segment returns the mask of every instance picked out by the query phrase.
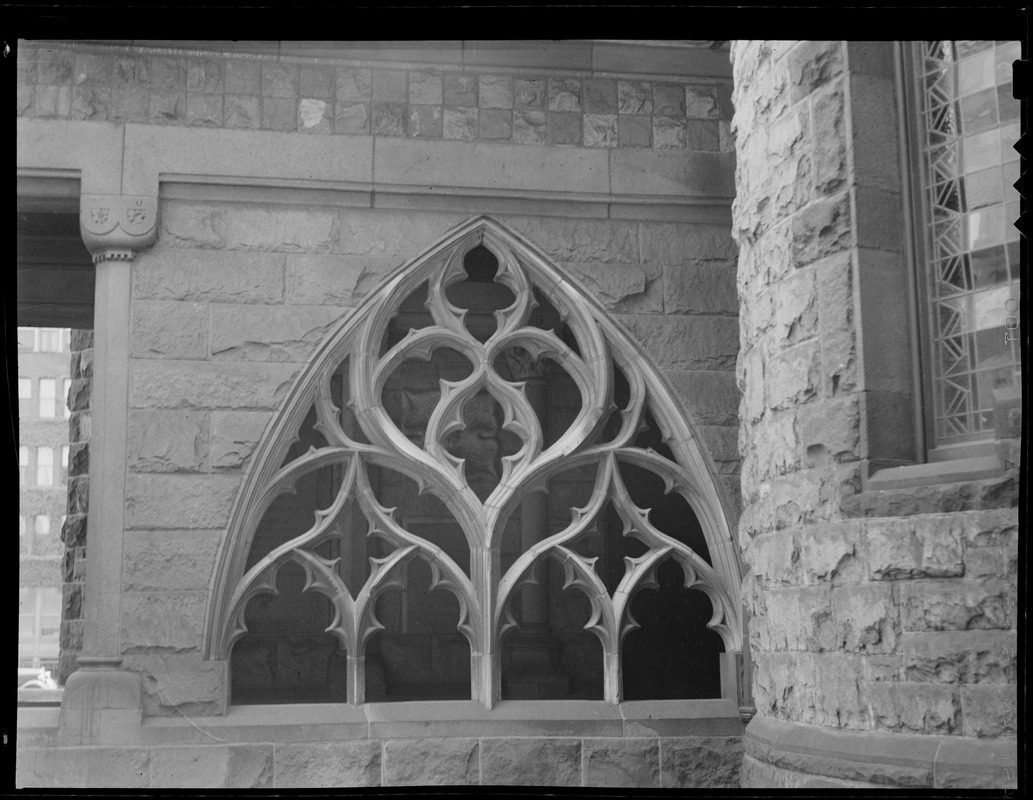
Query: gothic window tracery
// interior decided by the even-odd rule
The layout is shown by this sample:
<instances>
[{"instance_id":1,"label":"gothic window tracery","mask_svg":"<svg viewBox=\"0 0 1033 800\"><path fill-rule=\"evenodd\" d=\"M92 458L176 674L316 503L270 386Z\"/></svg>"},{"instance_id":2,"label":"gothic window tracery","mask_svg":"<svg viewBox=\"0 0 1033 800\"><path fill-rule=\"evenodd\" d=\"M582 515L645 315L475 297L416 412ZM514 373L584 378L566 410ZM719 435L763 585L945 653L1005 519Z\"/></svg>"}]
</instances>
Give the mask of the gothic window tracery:
<instances>
[{"instance_id":1,"label":"gothic window tracery","mask_svg":"<svg viewBox=\"0 0 1033 800\"><path fill-rule=\"evenodd\" d=\"M741 649L737 566L718 494L697 441L661 381L617 327L527 244L493 221L482 218L465 224L397 273L323 345L295 387L246 481L221 558L209 622L209 657L232 658L234 702L316 699L357 703L391 699L466 698L489 706L506 697L683 697L720 695L719 654Z\"/></svg>"}]
</instances>

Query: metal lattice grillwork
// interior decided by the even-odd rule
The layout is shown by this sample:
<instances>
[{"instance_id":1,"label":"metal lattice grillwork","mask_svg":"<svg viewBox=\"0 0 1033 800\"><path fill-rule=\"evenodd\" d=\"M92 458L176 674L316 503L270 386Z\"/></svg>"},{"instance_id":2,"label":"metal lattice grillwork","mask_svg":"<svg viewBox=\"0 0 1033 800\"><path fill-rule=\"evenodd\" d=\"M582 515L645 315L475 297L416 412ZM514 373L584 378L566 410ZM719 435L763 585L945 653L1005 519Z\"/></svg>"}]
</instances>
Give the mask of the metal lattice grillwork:
<instances>
[{"instance_id":1,"label":"metal lattice grillwork","mask_svg":"<svg viewBox=\"0 0 1033 800\"><path fill-rule=\"evenodd\" d=\"M1018 154L1012 149L1019 136L1019 104L1012 96L1011 62L1019 58L1018 42L937 41L923 43L920 48L921 147L927 234L927 284L929 288L931 341L933 348L933 393L936 442L942 444L986 437L994 428L994 391L1019 386L1018 336L1005 323L1017 308L1019 268L1018 234L1011 223L1018 217L1018 196L1013 186L1019 175Z\"/></svg>"},{"instance_id":2,"label":"metal lattice grillwork","mask_svg":"<svg viewBox=\"0 0 1033 800\"><path fill-rule=\"evenodd\" d=\"M377 618L376 599L401 586L405 566L419 560L431 569L431 587L447 588L460 604L458 628L470 645L471 697L489 706L500 698L501 640L515 625L512 602L546 559L562 565L566 587L580 590L592 605L588 628L602 644L605 700L621 701L621 641L639 625L631 614L631 599L643 588L656 588L657 568L672 560L680 566L686 586L705 593L714 611L708 626L720 636L726 653L740 652L739 573L719 495L695 438L658 376L648 368L640 352L599 309L523 242L492 221L483 218L466 224L398 273L323 346L294 389L243 490L221 558L215 603L209 610L209 656L224 659L247 630L244 611L252 597L276 593L277 572L290 563L304 570L305 589L329 597L334 617L327 628L347 650L347 696L351 703L364 703L364 645L383 626ZM507 522L528 495L545 490L551 477L582 466L595 469L594 487L587 506L571 509L569 525L534 542L503 570L499 553ZM377 499L369 474L377 467L405 476L446 506L469 546L468 570L431 539L403 523ZM384 404L384 390L403 363L430 360L444 350L467 361L464 378L443 380L422 436L401 429ZM449 437L465 429L464 410L487 395L501 411L501 427L520 444L502 457L496 485L474 486ZM257 527L270 506L308 476L335 465L328 507L316 511L314 524L258 557L249 554ZM622 476L622 464L650 472L692 506L707 537L708 560L654 525L647 511L634 503ZM507 355L528 373L546 359L573 379L582 401L565 432L548 440L523 383L500 374L499 364ZM463 257L475 247L486 247L498 261L493 281L511 292L513 303L494 312L494 330L472 330L465 310L450 301L450 287L469 279ZM594 560L574 546L606 509L616 511L625 536L637 539L644 553L626 559L616 590L608 591ZM381 542L367 572L349 587L350 566L325 543L356 534ZM408 299L424 285L431 323L391 337ZM311 408L325 444L298 455L289 449ZM532 322L537 297L546 299L559 313L572 338ZM646 419L663 433L666 454L638 444ZM615 367L628 382L628 398L619 408L614 401Z\"/></svg>"}]
</instances>

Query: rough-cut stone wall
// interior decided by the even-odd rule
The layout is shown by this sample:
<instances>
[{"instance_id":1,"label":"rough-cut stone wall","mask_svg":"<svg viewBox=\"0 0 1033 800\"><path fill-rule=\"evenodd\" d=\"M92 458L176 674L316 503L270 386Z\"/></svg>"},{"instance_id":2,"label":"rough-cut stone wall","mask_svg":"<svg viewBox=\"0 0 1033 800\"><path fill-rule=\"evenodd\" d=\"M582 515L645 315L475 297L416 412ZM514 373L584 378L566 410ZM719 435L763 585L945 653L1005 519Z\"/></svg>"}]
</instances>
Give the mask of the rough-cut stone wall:
<instances>
[{"instance_id":1,"label":"rough-cut stone wall","mask_svg":"<svg viewBox=\"0 0 1033 800\"><path fill-rule=\"evenodd\" d=\"M389 272L466 218L466 214L239 203L168 201L162 205L159 242L133 263L127 496L121 639L126 666L144 674L146 714L221 713L226 693L224 668L201 658L201 629L214 557L249 458L293 380L325 334ZM586 286L643 345L685 400L730 495L737 486L735 362L738 329L733 284L735 249L725 226L499 215L498 220L523 234Z\"/></svg>"},{"instance_id":2,"label":"rough-cut stone wall","mask_svg":"<svg viewBox=\"0 0 1033 800\"><path fill-rule=\"evenodd\" d=\"M70 410L69 425L69 452L67 486L67 513L61 536L66 548L62 564L63 596L60 642L59 683L63 685L76 666L76 659L82 648L83 627L82 610L82 595L85 579L88 500L91 383L92 379L93 332L88 330L72 330L70 340L71 361L70 368L71 385L67 402Z\"/></svg>"},{"instance_id":3,"label":"rough-cut stone wall","mask_svg":"<svg viewBox=\"0 0 1033 800\"><path fill-rule=\"evenodd\" d=\"M906 274L896 139L892 50L887 43L750 41L733 44L737 186L733 231L741 247L738 276L741 344L739 363L743 508L738 532L749 571L745 583L758 715L747 730L743 785L817 786L882 784L1003 786L1009 783L1003 738L1015 732L1015 657L1017 525L1015 470L987 480L877 492L863 491L872 466L905 463L912 458L910 389L885 377L908 358L906 292L878 290ZM811 758L788 752L807 735L809 726L865 733L848 740L817 732ZM964 769L947 768L963 752Z\"/></svg>"},{"instance_id":4,"label":"rough-cut stone wall","mask_svg":"<svg viewBox=\"0 0 1033 800\"><path fill-rule=\"evenodd\" d=\"M592 148L642 148L729 151L730 88L726 80L706 78L618 79L608 72L601 78L582 71L568 75L501 68L457 69L433 68L405 69L404 65L359 66L344 52L346 66L328 58L278 57L274 54L232 57L210 52L191 56L154 49L45 45L27 47L20 56L18 108L19 116L298 132L313 134L360 134L394 137L585 146Z\"/></svg>"}]
</instances>

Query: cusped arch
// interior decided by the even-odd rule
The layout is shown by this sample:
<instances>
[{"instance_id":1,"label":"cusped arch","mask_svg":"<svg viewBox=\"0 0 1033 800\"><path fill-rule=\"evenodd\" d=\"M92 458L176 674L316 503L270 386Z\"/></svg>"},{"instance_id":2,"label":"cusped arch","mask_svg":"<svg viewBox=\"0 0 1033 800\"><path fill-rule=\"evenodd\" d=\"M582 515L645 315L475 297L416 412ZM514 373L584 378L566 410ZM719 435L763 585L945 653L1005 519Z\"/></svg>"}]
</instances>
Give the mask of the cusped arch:
<instances>
[{"instance_id":1,"label":"cusped arch","mask_svg":"<svg viewBox=\"0 0 1033 800\"><path fill-rule=\"evenodd\" d=\"M512 623L504 613L508 597L525 582L540 558L562 562L569 582L588 594L595 610L588 626L601 640L606 658L606 698L620 701L619 650L622 639L635 625L628 612L632 594L653 584L657 564L670 557L681 565L687 584L706 592L715 610L710 625L720 636L727 654L741 652L740 561L732 537L728 499L689 416L651 360L586 290L567 276L532 245L496 221L482 216L461 224L384 280L322 343L296 381L259 446L232 509L230 525L218 553L205 620L205 657L225 660L245 628L244 609L250 596L275 590L275 572L289 560L305 570L306 586L329 596L336 616L329 628L347 647L351 702L362 702L363 646L378 626L371 604L394 582L400 565L417 556L431 565L434 583L451 591L461 603L460 629L471 645L472 698L490 706L499 698L500 639ZM503 574L498 557L502 528L524 495L544 489L553 474L583 464L599 465L590 507L576 510L570 527L535 544ZM364 485L367 465L383 466L410 478L447 505L471 548L469 576L437 546L398 525ZM380 399L386 379L404 359L426 357L446 346L469 359L473 370L462 381L441 381L441 395L428 422L423 448L401 434ZM444 437L463 427L463 410L473 397L486 391L504 411L503 427L519 438L523 446L503 459L500 481L486 498L479 498L465 481L463 462L444 447ZM303 474L331 461L344 465L342 480L330 509L316 512L314 526L246 568L253 537L269 503ZM513 347L560 364L580 391L583 404L564 434L548 447L522 383L504 380L492 366L499 355ZM631 500L620 478L619 463L631 463L661 477L668 492L678 491L694 509L710 552L709 565L690 548L655 529ZM613 598L603 591L591 563L568 546L605 498L614 501L626 528L648 546L644 557L629 560L623 581ZM335 572L336 565L308 549L326 534L327 520L350 503L366 517L370 531L395 547L389 557L373 561L367 583L353 596ZM447 288L465 278L464 256L479 245L490 251L499 264L494 280L513 292L513 304L495 312L496 330L483 341L476 340L465 327L466 312L449 302ZM425 283L432 325L411 332L381 354L386 329L402 302ZM346 362L352 394L346 400L363 434L356 439L343 429L330 392L329 378ZM576 339L576 350L550 330L528 325L537 290L556 308ZM629 378L630 396L616 436L602 443L598 432L613 411L613 365ZM285 464L285 455L313 405L317 429L329 443ZM657 423L674 460L632 444L647 408Z\"/></svg>"}]
</instances>

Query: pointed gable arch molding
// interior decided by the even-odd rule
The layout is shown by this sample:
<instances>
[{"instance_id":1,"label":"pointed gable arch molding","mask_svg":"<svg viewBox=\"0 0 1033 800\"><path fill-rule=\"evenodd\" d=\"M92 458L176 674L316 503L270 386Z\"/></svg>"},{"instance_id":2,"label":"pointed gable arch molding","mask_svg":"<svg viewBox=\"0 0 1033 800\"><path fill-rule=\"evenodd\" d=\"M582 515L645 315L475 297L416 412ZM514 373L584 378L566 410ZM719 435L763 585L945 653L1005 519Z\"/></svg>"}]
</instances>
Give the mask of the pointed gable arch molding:
<instances>
[{"instance_id":1,"label":"pointed gable arch molding","mask_svg":"<svg viewBox=\"0 0 1033 800\"><path fill-rule=\"evenodd\" d=\"M524 239L487 216L462 223L388 278L326 338L297 379L255 454L232 511L230 525L217 557L205 621L205 657L228 660L235 642L246 632L245 609L252 596L276 592L276 572L291 561L305 571L305 588L328 596L335 618L326 631L338 637L347 652L349 702L364 702L364 642L381 627L373 611L380 593L399 586L399 568L418 558L431 568L432 585L447 588L460 603L459 629L470 643L472 698L490 707L500 698L501 638L514 624L506 601L533 577L536 563L549 558L562 563L567 585L585 592L593 609L587 628L598 636L604 653L604 697L611 702L621 701L620 648L624 636L638 626L630 613L630 600L638 589L656 587L656 566L671 558L681 566L687 586L705 592L714 610L708 626L720 635L726 653L741 653L740 561L730 531L727 500L692 423L649 358L594 300ZM550 476L582 465L596 465L595 487L587 507L573 509L569 526L527 548L503 574L499 557L503 527L527 494L545 489ZM405 359L429 359L438 348L449 348L470 360L471 373L459 381L444 381L420 447L399 429L380 400L388 377ZM407 530L375 498L365 469L371 464L405 475L445 504L462 530L470 551L469 574L435 544ZM502 428L519 439L520 448L501 459L501 479L484 499L465 480L463 460L445 448L445 436L464 428L463 410L474 396L486 391L503 411ZM581 393L582 406L565 432L548 446L523 384L504 380L494 368L497 356L514 348L561 365ZM247 566L255 532L271 503L305 476L331 464L339 465L340 483L329 508L317 510L311 527ZM653 473L691 505L703 530L712 563L652 525L647 512L633 503L617 466L625 462ZM513 292L512 304L495 312L495 331L481 341L466 328L466 311L450 303L447 288L467 278L463 257L482 244L499 262L494 281ZM643 556L625 559L625 574L611 597L590 560L571 547L605 503L611 503L629 534L646 546ZM333 522L345 513L361 513L371 535L388 542L391 554L371 561L367 581L352 595L336 565L314 549L339 532ZM386 331L403 301L425 284L431 325L410 332L381 353ZM577 343L572 347L553 330L529 325L537 291L557 310ZM345 432L331 392L331 378L346 361L350 393L346 401L362 434ZM284 463L304 420L315 407L315 428L328 443ZM649 410L675 460L633 443ZM614 366L627 377L630 398L622 410L613 403ZM602 430L612 413L619 415L618 433L601 442Z\"/></svg>"}]
</instances>

